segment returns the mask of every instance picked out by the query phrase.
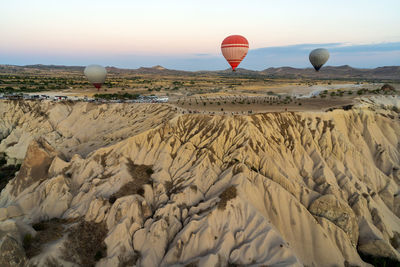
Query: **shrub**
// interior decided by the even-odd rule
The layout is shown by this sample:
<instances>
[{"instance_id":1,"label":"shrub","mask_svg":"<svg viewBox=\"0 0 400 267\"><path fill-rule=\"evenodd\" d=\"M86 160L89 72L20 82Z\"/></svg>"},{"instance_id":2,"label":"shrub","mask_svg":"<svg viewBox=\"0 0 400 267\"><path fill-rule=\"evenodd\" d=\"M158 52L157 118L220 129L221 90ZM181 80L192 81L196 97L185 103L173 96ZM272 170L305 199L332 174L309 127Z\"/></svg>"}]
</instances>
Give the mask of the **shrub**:
<instances>
[{"instance_id":1,"label":"shrub","mask_svg":"<svg viewBox=\"0 0 400 267\"><path fill-rule=\"evenodd\" d=\"M0 193L2 190L13 177L14 179L15 174L20 168L21 165L20 164L14 165L6 165L7 163L6 159L4 154L0 153Z\"/></svg>"},{"instance_id":2,"label":"shrub","mask_svg":"<svg viewBox=\"0 0 400 267\"><path fill-rule=\"evenodd\" d=\"M115 203L115 202L117 198L114 196L110 196L109 199L109 203L111 204Z\"/></svg>"},{"instance_id":3,"label":"shrub","mask_svg":"<svg viewBox=\"0 0 400 267\"><path fill-rule=\"evenodd\" d=\"M194 191L195 192L197 192L198 189L196 185L190 185L190 189Z\"/></svg>"},{"instance_id":4,"label":"shrub","mask_svg":"<svg viewBox=\"0 0 400 267\"><path fill-rule=\"evenodd\" d=\"M32 234L27 233L29 234L25 234L23 241L23 245L24 249L26 249L30 248L30 247L32 243L32 239L33 239L31 235Z\"/></svg>"},{"instance_id":5,"label":"shrub","mask_svg":"<svg viewBox=\"0 0 400 267\"><path fill-rule=\"evenodd\" d=\"M169 192L171 191L173 187L173 183L170 181L166 181L164 184L166 191Z\"/></svg>"},{"instance_id":6,"label":"shrub","mask_svg":"<svg viewBox=\"0 0 400 267\"><path fill-rule=\"evenodd\" d=\"M397 232L393 232L396 234L391 238L390 237L390 242L392 246L396 249L398 249L400 247L399 240L398 240L400 237L400 236Z\"/></svg>"},{"instance_id":7,"label":"shrub","mask_svg":"<svg viewBox=\"0 0 400 267\"><path fill-rule=\"evenodd\" d=\"M63 235L64 229L62 225L66 222L59 219L54 219L47 221L43 221L33 224L32 226L37 232L34 238L29 234L25 235L23 240L23 244L27 258L31 258L41 253L42 250L45 244L60 239Z\"/></svg>"},{"instance_id":8,"label":"shrub","mask_svg":"<svg viewBox=\"0 0 400 267\"><path fill-rule=\"evenodd\" d=\"M43 222L40 222L33 224L32 227L35 231L42 231L46 229L46 224Z\"/></svg>"},{"instance_id":9,"label":"shrub","mask_svg":"<svg viewBox=\"0 0 400 267\"><path fill-rule=\"evenodd\" d=\"M384 257L380 257L364 254L359 252L359 254L362 260L373 265L374 266L388 266L386 267L393 266L398 266L398 261L394 260L390 258Z\"/></svg>"},{"instance_id":10,"label":"shrub","mask_svg":"<svg viewBox=\"0 0 400 267\"><path fill-rule=\"evenodd\" d=\"M99 261L102 257L103 259L103 254L101 250L98 250L95 255L94 258L95 261Z\"/></svg>"},{"instance_id":11,"label":"shrub","mask_svg":"<svg viewBox=\"0 0 400 267\"><path fill-rule=\"evenodd\" d=\"M149 176L153 174L154 172L151 168L147 168L149 169L146 169L146 172Z\"/></svg>"},{"instance_id":12,"label":"shrub","mask_svg":"<svg viewBox=\"0 0 400 267\"><path fill-rule=\"evenodd\" d=\"M130 254L127 256L119 256L118 258L120 262L118 266L136 266L137 261L141 258L141 254L140 251L134 250L134 254Z\"/></svg>"},{"instance_id":13,"label":"shrub","mask_svg":"<svg viewBox=\"0 0 400 267\"><path fill-rule=\"evenodd\" d=\"M390 91L395 90L395 89L392 85L385 83L387 84L384 84L381 88L381 90L385 90Z\"/></svg>"},{"instance_id":14,"label":"shrub","mask_svg":"<svg viewBox=\"0 0 400 267\"><path fill-rule=\"evenodd\" d=\"M223 210L225 209L228 201L235 198L237 196L237 192L236 187L232 185L224 190L220 195L220 200L218 204L218 209Z\"/></svg>"},{"instance_id":15,"label":"shrub","mask_svg":"<svg viewBox=\"0 0 400 267\"><path fill-rule=\"evenodd\" d=\"M106 244L103 242L107 234L107 228L105 223L98 223L82 221L80 223L70 228L69 229L68 237L64 249L64 258L72 261L83 266L94 266L96 261L100 260L106 253Z\"/></svg>"}]
</instances>

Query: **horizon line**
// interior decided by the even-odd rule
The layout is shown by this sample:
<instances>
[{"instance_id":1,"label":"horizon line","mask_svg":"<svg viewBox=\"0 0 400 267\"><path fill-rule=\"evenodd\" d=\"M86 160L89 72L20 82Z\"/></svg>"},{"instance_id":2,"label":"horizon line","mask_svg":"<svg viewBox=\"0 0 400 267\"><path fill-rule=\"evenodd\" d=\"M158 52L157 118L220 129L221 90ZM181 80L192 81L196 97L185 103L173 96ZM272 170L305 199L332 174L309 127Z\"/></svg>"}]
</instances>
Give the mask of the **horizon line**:
<instances>
[{"instance_id":1,"label":"horizon line","mask_svg":"<svg viewBox=\"0 0 400 267\"><path fill-rule=\"evenodd\" d=\"M121 67L110 65L102 65L103 67L108 68L113 68L125 70L138 70L142 68L149 69L154 69L157 67L162 67L163 69L159 71L168 70L174 71L195 72L217 72L231 70L229 66L225 69L215 70L193 70L175 69L163 67L162 65L154 65L149 67L143 66L136 68L129 68ZM4 64L0 63L0 68L1 66L24 67L32 67L36 66L53 67L81 67L83 68L89 65L70 65L48 64L43 64L39 63L23 65L13 64ZM268 67L262 70L257 70L246 68L242 68L238 67L237 70L244 70L257 72L261 72L270 69L289 68L305 70L314 68L312 66L308 67L294 67L286 65L276 67ZM328 68L328 67L332 68L349 67L355 69L363 69L370 70L379 68L392 67L400 67L400 65L384 65L371 68L365 67L366 68L354 67L348 64L342 65L331 65L323 66L323 68Z\"/></svg>"}]
</instances>

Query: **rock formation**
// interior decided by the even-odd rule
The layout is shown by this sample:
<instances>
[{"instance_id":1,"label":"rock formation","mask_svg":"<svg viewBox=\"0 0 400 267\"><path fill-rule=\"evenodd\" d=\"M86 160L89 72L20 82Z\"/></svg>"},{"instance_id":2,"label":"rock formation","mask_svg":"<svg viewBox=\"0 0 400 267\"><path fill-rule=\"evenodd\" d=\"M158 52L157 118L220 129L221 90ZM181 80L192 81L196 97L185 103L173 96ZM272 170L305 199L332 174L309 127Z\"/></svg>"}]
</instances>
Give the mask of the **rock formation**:
<instances>
[{"instance_id":1,"label":"rock formation","mask_svg":"<svg viewBox=\"0 0 400 267\"><path fill-rule=\"evenodd\" d=\"M359 252L399 260L400 224L400 130L399 115L396 111L400 102L398 98L366 98L352 109L327 112L271 113L246 116L214 116L191 114L177 116L169 105L137 104L65 104L0 102L0 115L5 119L0 122L0 152L6 152L9 161L24 161L17 176L9 182L0 195L0 253L7 253L13 246L11 258L23 253L22 240L28 233L33 238L42 231L37 225L58 218L64 232L56 240L46 244L33 257L20 257L21 261L39 265L53 262L72 266L82 264L82 259L63 256L73 229L84 222L96 225L80 229L106 229L104 235L105 253L95 253L98 257L97 266L186 266L224 266L228 264L266 266L368 266L360 257ZM16 226L3 235L3 229L12 224Z\"/></svg>"}]
</instances>

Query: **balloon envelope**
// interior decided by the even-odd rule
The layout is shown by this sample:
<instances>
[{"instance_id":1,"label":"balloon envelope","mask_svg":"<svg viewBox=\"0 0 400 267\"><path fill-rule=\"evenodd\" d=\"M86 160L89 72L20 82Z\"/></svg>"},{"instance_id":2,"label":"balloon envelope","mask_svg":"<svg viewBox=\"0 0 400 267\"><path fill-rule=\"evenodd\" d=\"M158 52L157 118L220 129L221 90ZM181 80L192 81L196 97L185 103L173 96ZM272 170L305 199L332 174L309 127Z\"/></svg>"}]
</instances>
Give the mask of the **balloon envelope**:
<instances>
[{"instance_id":1,"label":"balloon envelope","mask_svg":"<svg viewBox=\"0 0 400 267\"><path fill-rule=\"evenodd\" d=\"M223 55L228 62L231 65L233 72L247 54L249 48L249 44L246 38L240 35L232 35L227 37L226 37L223 41L221 45L221 50Z\"/></svg>"},{"instance_id":2,"label":"balloon envelope","mask_svg":"<svg viewBox=\"0 0 400 267\"><path fill-rule=\"evenodd\" d=\"M309 55L309 59L311 63L317 72L328 60L330 55L329 54L328 50L323 48L319 48L311 51Z\"/></svg>"},{"instance_id":3,"label":"balloon envelope","mask_svg":"<svg viewBox=\"0 0 400 267\"><path fill-rule=\"evenodd\" d=\"M105 81L107 72L105 68L103 66L97 65L90 65L85 68L84 73L87 78L91 84L92 83L98 90L100 88Z\"/></svg>"}]
</instances>

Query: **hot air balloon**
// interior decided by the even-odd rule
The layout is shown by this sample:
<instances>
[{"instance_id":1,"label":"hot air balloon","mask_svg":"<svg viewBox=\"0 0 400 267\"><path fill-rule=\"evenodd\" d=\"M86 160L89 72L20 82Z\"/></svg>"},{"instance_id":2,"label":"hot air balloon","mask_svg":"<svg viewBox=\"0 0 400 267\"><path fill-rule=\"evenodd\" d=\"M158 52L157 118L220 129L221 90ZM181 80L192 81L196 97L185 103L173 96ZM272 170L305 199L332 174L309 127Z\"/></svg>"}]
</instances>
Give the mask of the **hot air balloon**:
<instances>
[{"instance_id":1,"label":"hot air balloon","mask_svg":"<svg viewBox=\"0 0 400 267\"><path fill-rule=\"evenodd\" d=\"M87 78L89 81L91 83L99 90L102 85L105 81L107 72L105 68L103 66L97 65L90 65L85 68L84 73Z\"/></svg>"},{"instance_id":2,"label":"hot air balloon","mask_svg":"<svg viewBox=\"0 0 400 267\"><path fill-rule=\"evenodd\" d=\"M234 72L236 68L245 57L247 54L249 48L249 44L246 38L240 35L232 35L227 37L223 40L223 41L221 45L221 50L223 55L228 62L231 66Z\"/></svg>"},{"instance_id":3,"label":"hot air balloon","mask_svg":"<svg viewBox=\"0 0 400 267\"><path fill-rule=\"evenodd\" d=\"M309 59L311 63L317 72L328 60L329 58L329 53L327 49L322 48L318 48L311 51L309 55Z\"/></svg>"}]
</instances>

